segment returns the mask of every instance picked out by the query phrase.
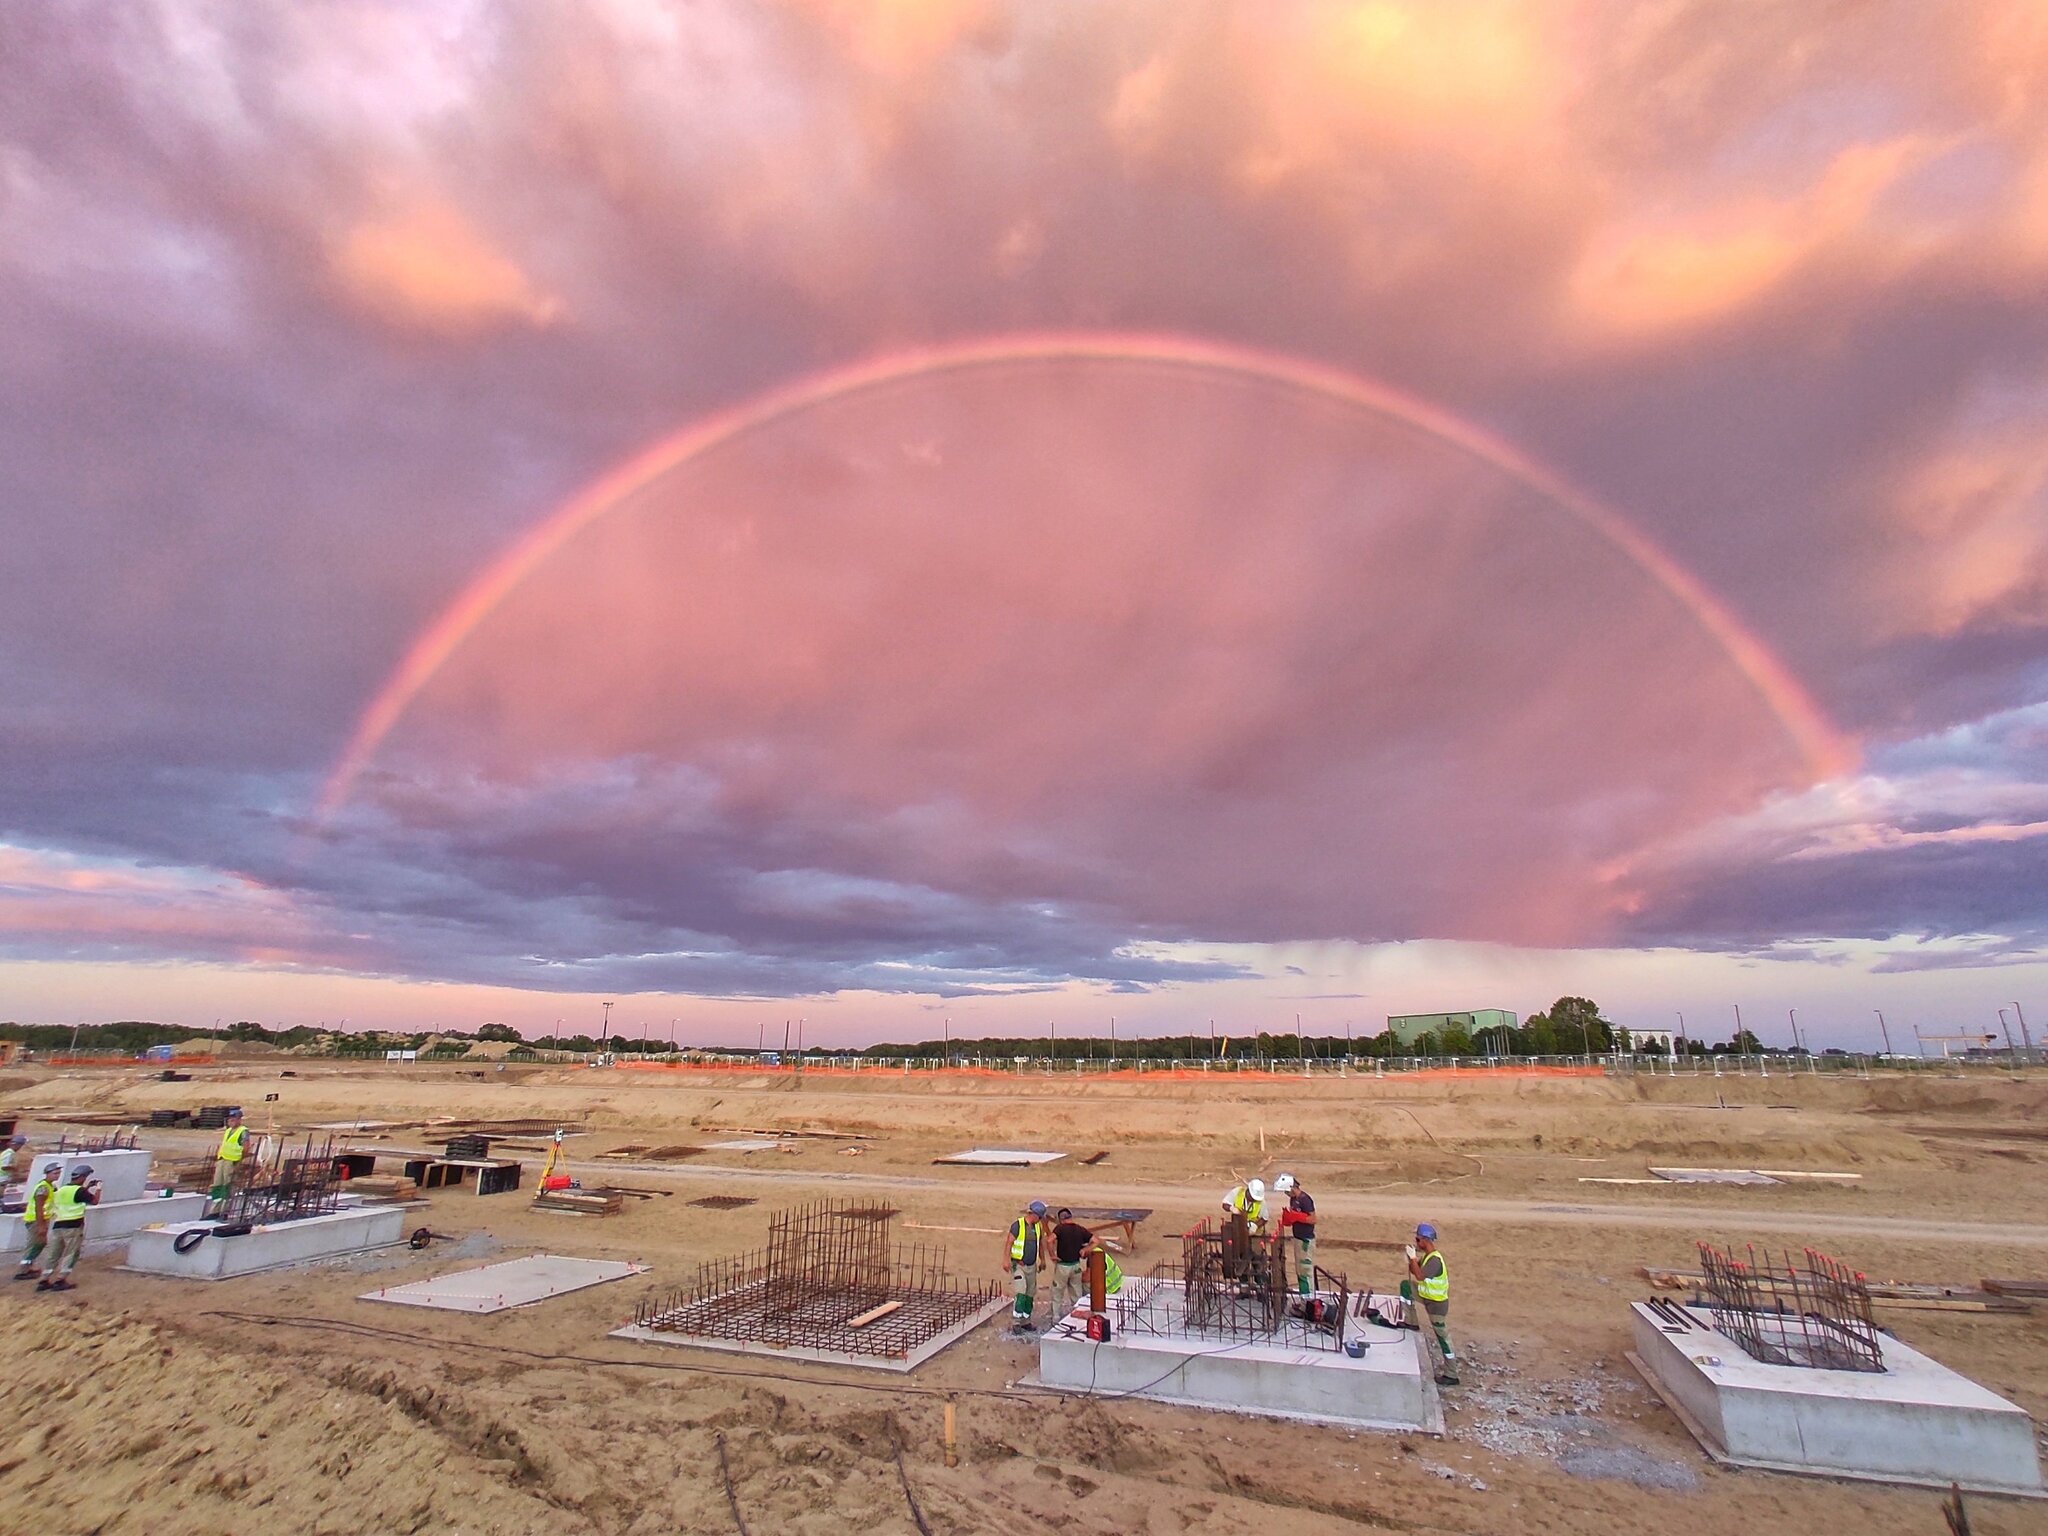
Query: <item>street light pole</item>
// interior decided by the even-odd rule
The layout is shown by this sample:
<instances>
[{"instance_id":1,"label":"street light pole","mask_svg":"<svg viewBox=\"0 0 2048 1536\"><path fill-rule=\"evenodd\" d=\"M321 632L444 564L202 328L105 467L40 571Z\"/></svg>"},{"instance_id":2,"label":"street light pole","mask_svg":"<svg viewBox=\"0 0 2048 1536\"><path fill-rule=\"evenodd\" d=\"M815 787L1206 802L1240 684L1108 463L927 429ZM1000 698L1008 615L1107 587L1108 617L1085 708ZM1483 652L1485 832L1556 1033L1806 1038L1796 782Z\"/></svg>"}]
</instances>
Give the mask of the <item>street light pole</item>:
<instances>
[{"instance_id":1,"label":"street light pole","mask_svg":"<svg viewBox=\"0 0 2048 1536\"><path fill-rule=\"evenodd\" d=\"M1892 1049L1885 1020L1881 1010L1874 1010L1879 1021L1886 1056L1889 1057L1892 1053Z\"/></svg>"},{"instance_id":2,"label":"street light pole","mask_svg":"<svg viewBox=\"0 0 2048 1536\"><path fill-rule=\"evenodd\" d=\"M2020 1003L2016 1000L2011 1004L2021 1028L2023 1046L2030 1060L2033 1052L2030 1034Z\"/></svg>"},{"instance_id":3,"label":"street light pole","mask_svg":"<svg viewBox=\"0 0 2048 1536\"><path fill-rule=\"evenodd\" d=\"M609 1050L611 1035L610 1021L612 1016L611 1011L614 1005L611 1001L607 1001L603 1004L604 1014L604 1048Z\"/></svg>"},{"instance_id":4,"label":"street light pole","mask_svg":"<svg viewBox=\"0 0 2048 1536\"><path fill-rule=\"evenodd\" d=\"M2010 1024L2007 1018L2005 1009L2001 1008L1998 1012L2008 1049L2009 1060L2016 1060L2016 1050L2012 1038Z\"/></svg>"},{"instance_id":5,"label":"street light pole","mask_svg":"<svg viewBox=\"0 0 2048 1536\"><path fill-rule=\"evenodd\" d=\"M1788 1009L1788 1016L1790 1020L1795 1052L1804 1049L1796 1021L1796 1009Z\"/></svg>"}]
</instances>

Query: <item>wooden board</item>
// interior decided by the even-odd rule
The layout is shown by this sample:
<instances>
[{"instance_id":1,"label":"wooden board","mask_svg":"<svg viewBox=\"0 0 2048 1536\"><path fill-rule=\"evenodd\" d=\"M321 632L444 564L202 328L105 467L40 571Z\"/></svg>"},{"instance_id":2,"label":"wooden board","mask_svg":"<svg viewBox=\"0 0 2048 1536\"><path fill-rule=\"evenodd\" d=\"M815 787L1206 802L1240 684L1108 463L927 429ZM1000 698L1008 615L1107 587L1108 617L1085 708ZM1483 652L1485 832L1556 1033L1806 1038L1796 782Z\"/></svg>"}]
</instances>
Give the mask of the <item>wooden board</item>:
<instances>
[{"instance_id":1,"label":"wooden board","mask_svg":"<svg viewBox=\"0 0 2048 1536\"><path fill-rule=\"evenodd\" d=\"M900 1309L903 1305L902 1300L891 1300L880 1305L849 1320L845 1325L849 1329L857 1330L863 1328Z\"/></svg>"},{"instance_id":2,"label":"wooden board","mask_svg":"<svg viewBox=\"0 0 2048 1536\"><path fill-rule=\"evenodd\" d=\"M1873 1306L1893 1310L1926 1310L1987 1313L2024 1313L2031 1310L2029 1302L1977 1288L1913 1282L1867 1282ZM1705 1278L1702 1273L1649 1266L1639 1271L1654 1288L1671 1290L1704 1290Z\"/></svg>"},{"instance_id":3,"label":"wooden board","mask_svg":"<svg viewBox=\"0 0 2048 1536\"><path fill-rule=\"evenodd\" d=\"M2020 1298L2048 1299L2048 1280L2004 1279L1985 1278L1981 1282L1982 1287L1987 1291L2000 1296Z\"/></svg>"}]
</instances>

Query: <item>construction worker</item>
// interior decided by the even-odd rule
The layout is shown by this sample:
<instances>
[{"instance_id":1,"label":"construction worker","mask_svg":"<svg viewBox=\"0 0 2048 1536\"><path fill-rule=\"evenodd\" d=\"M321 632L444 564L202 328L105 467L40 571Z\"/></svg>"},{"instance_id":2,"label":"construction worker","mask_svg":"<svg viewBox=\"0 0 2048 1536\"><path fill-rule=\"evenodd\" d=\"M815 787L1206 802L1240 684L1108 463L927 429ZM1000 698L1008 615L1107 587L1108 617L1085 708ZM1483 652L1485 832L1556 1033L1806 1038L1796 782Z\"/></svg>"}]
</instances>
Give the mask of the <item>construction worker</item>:
<instances>
[{"instance_id":1,"label":"construction worker","mask_svg":"<svg viewBox=\"0 0 2048 1536\"><path fill-rule=\"evenodd\" d=\"M1114 1256L1099 1238L1091 1238L1084 1252L1098 1252L1102 1254L1104 1269L1104 1297L1114 1296L1120 1292L1124 1278L1123 1273Z\"/></svg>"},{"instance_id":2,"label":"construction worker","mask_svg":"<svg viewBox=\"0 0 2048 1536\"><path fill-rule=\"evenodd\" d=\"M1068 1316L1086 1293L1084 1266L1085 1251L1094 1239L1094 1232L1073 1220L1071 1209L1062 1207L1057 1212L1058 1221L1050 1233L1054 1249L1052 1318L1056 1319Z\"/></svg>"},{"instance_id":3,"label":"construction worker","mask_svg":"<svg viewBox=\"0 0 2048 1536\"><path fill-rule=\"evenodd\" d=\"M1314 1291L1315 1207L1313 1199L1292 1174L1283 1172L1275 1181L1275 1194L1287 1196L1288 1206L1281 1212L1280 1223L1283 1235L1292 1236L1296 1243L1297 1288L1299 1295L1308 1296Z\"/></svg>"},{"instance_id":4,"label":"construction worker","mask_svg":"<svg viewBox=\"0 0 2048 1536\"><path fill-rule=\"evenodd\" d=\"M69 1276L82 1253L87 1209L99 1202L100 1186L89 1165L79 1164L72 1172L68 1180L56 1189L50 1208L50 1232L42 1277L35 1288L39 1291L73 1289Z\"/></svg>"},{"instance_id":5,"label":"construction worker","mask_svg":"<svg viewBox=\"0 0 2048 1536\"><path fill-rule=\"evenodd\" d=\"M1049 1236L1046 1220L1047 1208L1043 1201L1033 1200L1024 1209L1024 1214L1009 1225L1006 1238L1005 1257L1013 1283L1013 1329L1021 1334L1035 1331L1034 1317L1038 1272L1044 1266L1046 1240Z\"/></svg>"},{"instance_id":6,"label":"construction worker","mask_svg":"<svg viewBox=\"0 0 2048 1536\"><path fill-rule=\"evenodd\" d=\"M1226 1212L1243 1215L1248 1228L1253 1235L1262 1235L1264 1228L1264 1206L1266 1187L1262 1180L1254 1178L1246 1183L1234 1187L1223 1199L1223 1206Z\"/></svg>"},{"instance_id":7,"label":"construction worker","mask_svg":"<svg viewBox=\"0 0 2048 1536\"><path fill-rule=\"evenodd\" d=\"M1429 1318L1444 1363L1435 1380L1442 1385L1458 1385L1455 1373L1456 1358L1447 1331L1449 1292L1447 1263L1439 1247L1436 1229L1427 1222L1417 1225L1413 1245L1405 1249L1409 1274L1400 1284L1400 1294L1408 1303L1411 1326L1420 1326L1414 1319L1418 1303Z\"/></svg>"},{"instance_id":8,"label":"construction worker","mask_svg":"<svg viewBox=\"0 0 2048 1536\"><path fill-rule=\"evenodd\" d=\"M14 1279L21 1280L39 1276L37 1260L49 1240L51 1207L62 1176L62 1163L53 1161L46 1164L41 1179L32 1179L28 1186L27 1201L23 1214L25 1233L24 1251Z\"/></svg>"},{"instance_id":9,"label":"construction worker","mask_svg":"<svg viewBox=\"0 0 2048 1536\"><path fill-rule=\"evenodd\" d=\"M216 1210L225 1203L246 1154L246 1132L243 1121L243 1111L236 1106L228 1111L225 1127L218 1147L209 1198Z\"/></svg>"},{"instance_id":10,"label":"construction worker","mask_svg":"<svg viewBox=\"0 0 2048 1536\"><path fill-rule=\"evenodd\" d=\"M0 1186L27 1181L32 1178L34 1170L26 1136L21 1134L13 1134L5 1149L0 1151Z\"/></svg>"}]
</instances>

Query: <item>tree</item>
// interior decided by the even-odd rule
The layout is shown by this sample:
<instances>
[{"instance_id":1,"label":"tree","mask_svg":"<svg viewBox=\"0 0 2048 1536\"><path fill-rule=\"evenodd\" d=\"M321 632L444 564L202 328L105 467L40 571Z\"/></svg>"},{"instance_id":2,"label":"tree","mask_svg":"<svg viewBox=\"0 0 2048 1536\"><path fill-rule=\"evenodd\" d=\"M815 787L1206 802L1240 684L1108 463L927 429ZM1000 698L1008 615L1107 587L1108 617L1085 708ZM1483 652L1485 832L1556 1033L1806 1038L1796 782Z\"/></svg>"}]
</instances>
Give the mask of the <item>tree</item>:
<instances>
[{"instance_id":1,"label":"tree","mask_svg":"<svg viewBox=\"0 0 2048 1536\"><path fill-rule=\"evenodd\" d=\"M1723 1053L1740 1055L1762 1054L1764 1048L1761 1041L1753 1032L1745 1028L1737 1031L1726 1045L1715 1049Z\"/></svg>"},{"instance_id":2,"label":"tree","mask_svg":"<svg viewBox=\"0 0 2048 1536\"><path fill-rule=\"evenodd\" d=\"M516 1028L502 1023L486 1023L480 1027L475 1038L480 1041L499 1041L517 1043L523 1042L524 1037Z\"/></svg>"},{"instance_id":3,"label":"tree","mask_svg":"<svg viewBox=\"0 0 2048 1536\"><path fill-rule=\"evenodd\" d=\"M1568 996L1557 999L1547 1013L1532 1016L1528 1022L1532 1033L1544 1037L1541 1054L1607 1053L1614 1048L1615 1026L1601 1017L1600 1007L1588 998Z\"/></svg>"},{"instance_id":4,"label":"tree","mask_svg":"<svg viewBox=\"0 0 2048 1536\"><path fill-rule=\"evenodd\" d=\"M1446 1023L1441 1038L1441 1046L1444 1054L1452 1056L1468 1056L1474 1054L1473 1040L1470 1033L1464 1025L1454 1022Z\"/></svg>"}]
</instances>

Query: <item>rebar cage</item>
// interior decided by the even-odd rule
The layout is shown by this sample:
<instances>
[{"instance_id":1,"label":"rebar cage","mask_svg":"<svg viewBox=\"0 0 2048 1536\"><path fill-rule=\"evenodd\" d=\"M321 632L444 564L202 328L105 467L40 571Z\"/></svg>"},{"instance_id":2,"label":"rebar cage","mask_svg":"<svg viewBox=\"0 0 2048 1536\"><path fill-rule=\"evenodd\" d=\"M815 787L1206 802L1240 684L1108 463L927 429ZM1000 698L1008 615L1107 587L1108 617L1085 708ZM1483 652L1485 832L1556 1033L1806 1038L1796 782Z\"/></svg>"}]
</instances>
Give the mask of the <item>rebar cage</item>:
<instances>
[{"instance_id":1,"label":"rebar cage","mask_svg":"<svg viewBox=\"0 0 2048 1536\"><path fill-rule=\"evenodd\" d=\"M1741 1259L1703 1242L1697 1244L1714 1327L1738 1343L1755 1361L1806 1368L1877 1372L1886 1369L1865 1276L1808 1247L1801 1266L1787 1253L1780 1265L1750 1246Z\"/></svg>"},{"instance_id":2,"label":"rebar cage","mask_svg":"<svg viewBox=\"0 0 2048 1536\"><path fill-rule=\"evenodd\" d=\"M829 1200L772 1214L767 1247L700 1265L692 1284L644 1299L636 1309L635 1323L659 1332L886 1359L901 1359L949 1328L969 1322L1004 1295L999 1282L966 1282L948 1274L944 1247L893 1243L894 1207Z\"/></svg>"},{"instance_id":3,"label":"rebar cage","mask_svg":"<svg viewBox=\"0 0 2048 1536\"><path fill-rule=\"evenodd\" d=\"M1301 1296L1287 1281L1284 1239L1252 1235L1239 1217L1216 1230L1205 1220L1182 1234L1181 1258L1161 1262L1142 1280L1131 1283L1111 1302L1112 1329L1137 1335L1270 1344L1334 1352L1342 1350L1346 1331L1363 1307L1343 1275L1313 1267L1310 1296Z\"/></svg>"},{"instance_id":4,"label":"rebar cage","mask_svg":"<svg viewBox=\"0 0 2048 1536\"><path fill-rule=\"evenodd\" d=\"M253 1167L245 1180L232 1182L218 1217L227 1224L271 1224L331 1213L338 1210L342 1184L336 1173L333 1137L316 1146L310 1132L302 1149L285 1151L273 1165Z\"/></svg>"}]
</instances>

